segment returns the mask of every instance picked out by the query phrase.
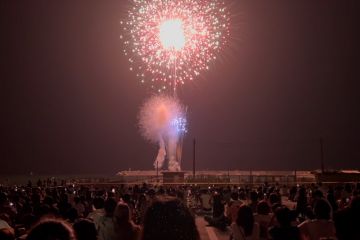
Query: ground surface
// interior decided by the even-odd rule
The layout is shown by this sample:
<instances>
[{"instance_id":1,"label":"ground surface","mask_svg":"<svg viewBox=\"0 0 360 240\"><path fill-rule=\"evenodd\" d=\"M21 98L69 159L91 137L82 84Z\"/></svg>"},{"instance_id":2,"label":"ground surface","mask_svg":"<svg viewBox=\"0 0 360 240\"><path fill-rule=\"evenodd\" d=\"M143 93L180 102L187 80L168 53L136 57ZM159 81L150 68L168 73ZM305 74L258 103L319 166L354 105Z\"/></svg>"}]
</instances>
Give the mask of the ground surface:
<instances>
[{"instance_id":1,"label":"ground surface","mask_svg":"<svg viewBox=\"0 0 360 240\"><path fill-rule=\"evenodd\" d=\"M229 240L230 235L230 231L228 230L224 232L217 229L213 227L207 226L207 222L204 220L203 216L196 216L196 224L199 231L201 240ZM286 197L282 197L282 203L290 209L292 209L296 206L294 202L288 201Z\"/></svg>"},{"instance_id":2,"label":"ground surface","mask_svg":"<svg viewBox=\"0 0 360 240\"><path fill-rule=\"evenodd\" d=\"M197 216L196 219L196 224L198 228L200 235L200 239L203 240L229 240L230 233L229 231L225 232L219 230L213 227L207 226L207 224L205 220L201 216Z\"/></svg>"}]
</instances>

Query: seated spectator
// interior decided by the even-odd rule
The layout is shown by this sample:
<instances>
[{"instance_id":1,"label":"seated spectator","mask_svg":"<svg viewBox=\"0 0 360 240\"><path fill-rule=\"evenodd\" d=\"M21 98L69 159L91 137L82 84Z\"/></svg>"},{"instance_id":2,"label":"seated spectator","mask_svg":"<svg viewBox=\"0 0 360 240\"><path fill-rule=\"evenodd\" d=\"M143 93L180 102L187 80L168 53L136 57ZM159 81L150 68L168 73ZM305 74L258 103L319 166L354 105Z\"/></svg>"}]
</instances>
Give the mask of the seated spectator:
<instances>
[{"instance_id":1,"label":"seated spectator","mask_svg":"<svg viewBox=\"0 0 360 240\"><path fill-rule=\"evenodd\" d=\"M142 240L198 240L200 239L198 231L196 226L194 217L184 203L179 200L175 198L169 197L162 197L154 200L147 210L145 214L143 229Z\"/></svg>"},{"instance_id":2,"label":"seated spectator","mask_svg":"<svg viewBox=\"0 0 360 240\"><path fill-rule=\"evenodd\" d=\"M289 198L287 198L291 201L294 201L295 199L295 197L297 192L297 188L298 187L294 186L290 188L289 193Z\"/></svg>"},{"instance_id":3,"label":"seated spectator","mask_svg":"<svg viewBox=\"0 0 360 240\"><path fill-rule=\"evenodd\" d=\"M349 207L339 211L338 212L334 217L336 229L336 234L339 240L356 240L360 239L360 197L356 197L352 199L352 200Z\"/></svg>"},{"instance_id":4,"label":"seated spectator","mask_svg":"<svg viewBox=\"0 0 360 240\"><path fill-rule=\"evenodd\" d=\"M99 240L110 240L115 239L114 225L113 222L113 215L117 204L116 200L112 198L108 198L104 203L105 215L100 218L99 223L99 227L98 232Z\"/></svg>"},{"instance_id":5,"label":"seated spectator","mask_svg":"<svg viewBox=\"0 0 360 240\"><path fill-rule=\"evenodd\" d=\"M104 211L104 199L101 197L95 197L93 201L93 208L94 210L88 214L88 218L93 220L94 223L97 230L99 229L99 222L102 216L104 216L105 212Z\"/></svg>"},{"instance_id":6,"label":"seated spectator","mask_svg":"<svg viewBox=\"0 0 360 240\"><path fill-rule=\"evenodd\" d=\"M269 233L270 239L279 240L300 240L300 238L299 229L295 226L291 226L291 211L286 207L280 207L276 209L275 214L276 219L279 225L277 226L272 227L269 229Z\"/></svg>"},{"instance_id":7,"label":"seated spectator","mask_svg":"<svg viewBox=\"0 0 360 240\"><path fill-rule=\"evenodd\" d=\"M291 222L291 226L293 226L297 227L300 223L299 219L298 219L296 210L290 210L290 216Z\"/></svg>"},{"instance_id":8,"label":"seated spectator","mask_svg":"<svg viewBox=\"0 0 360 240\"><path fill-rule=\"evenodd\" d=\"M78 214L77 210L74 208L70 208L66 214L66 220L72 224L73 224L78 217L79 217Z\"/></svg>"},{"instance_id":9,"label":"seated spectator","mask_svg":"<svg viewBox=\"0 0 360 240\"><path fill-rule=\"evenodd\" d=\"M12 228L1 228L0 231L0 239L3 240L15 240L15 237L14 232Z\"/></svg>"},{"instance_id":10,"label":"seated spectator","mask_svg":"<svg viewBox=\"0 0 360 240\"><path fill-rule=\"evenodd\" d=\"M335 239L335 227L334 223L331 219L331 207L329 203L324 199L318 199L314 204L314 208L315 220L307 220L300 224L298 227L300 231L301 239L306 240L317 240L323 238L331 238Z\"/></svg>"},{"instance_id":11,"label":"seated spectator","mask_svg":"<svg viewBox=\"0 0 360 240\"><path fill-rule=\"evenodd\" d=\"M80 197L79 196L75 196L74 199L74 207L77 211L77 215L80 217L84 217L85 210L85 206L81 201Z\"/></svg>"},{"instance_id":12,"label":"seated spectator","mask_svg":"<svg viewBox=\"0 0 360 240\"><path fill-rule=\"evenodd\" d=\"M200 198L202 210L207 211L211 211L211 207L212 207L210 203L211 196L208 190L207 189L203 189L202 191L201 189Z\"/></svg>"},{"instance_id":13,"label":"seated spectator","mask_svg":"<svg viewBox=\"0 0 360 240\"><path fill-rule=\"evenodd\" d=\"M128 240L137 240L140 238L140 234L141 230L139 226L135 224L134 223L131 219L130 212L130 210L127 204L119 202L116 207L114 213L113 222L114 220L114 228L117 239Z\"/></svg>"},{"instance_id":14,"label":"seated spectator","mask_svg":"<svg viewBox=\"0 0 360 240\"><path fill-rule=\"evenodd\" d=\"M76 221L73 226L77 240L97 240L97 231L95 227L95 225L91 220L82 218Z\"/></svg>"},{"instance_id":15,"label":"seated spectator","mask_svg":"<svg viewBox=\"0 0 360 240\"><path fill-rule=\"evenodd\" d=\"M238 211L240 207L243 203L243 202L239 200L239 194L236 192L232 192L230 202L226 205L225 210L225 214L229 220L230 223L235 222L237 218Z\"/></svg>"},{"instance_id":16,"label":"seated spectator","mask_svg":"<svg viewBox=\"0 0 360 240\"><path fill-rule=\"evenodd\" d=\"M66 216L68 212L71 207L71 205L68 200L68 195L64 193L63 192L60 196L60 200L58 204L57 205L57 206L59 210L60 215L65 218L66 218Z\"/></svg>"},{"instance_id":17,"label":"seated spectator","mask_svg":"<svg viewBox=\"0 0 360 240\"><path fill-rule=\"evenodd\" d=\"M236 221L231 224L231 239L236 240L258 240L260 237L260 233L259 224L255 222L254 223L254 218L253 213L250 207L245 205L243 205L239 208L238 213L238 215Z\"/></svg>"},{"instance_id":18,"label":"seated spectator","mask_svg":"<svg viewBox=\"0 0 360 240\"><path fill-rule=\"evenodd\" d=\"M246 194L247 195L245 191L245 190L240 188L239 191L239 198L240 200L244 200L245 202L246 198Z\"/></svg>"},{"instance_id":19,"label":"seated spectator","mask_svg":"<svg viewBox=\"0 0 360 240\"><path fill-rule=\"evenodd\" d=\"M310 204L312 208L313 208L316 201L320 199L323 199L324 197L323 192L318 189L315 190L311 192Z\"/></svg>"},{"instance_id":20,"label":"seated spectator","mask_svg":"<svg viewBox=\"0 0 360 240\"><path fill-rule=\"evenodd\" d=\"M253 213L256 213L258 202L258 193L255 191L251 191L250 194L250 201L249 206L252 210Z\"/></svg>"},{"instance_id":21,"label":"seated spectator","mask_svg":"<svg viewBox=\"0 0 360 240\"><path fill-rule=\"evenodd\" d=\"M266 201L264 200L263 200L259 202L257 206L257 212L258 213L254 214L254 221L259 224L260 230L260 239L267 239L268 231L269 226L272 218L272 214L269 212L271 211L270 207Z\"/></svg>"},{"instance_id":22,"label":"seated spectator","mask_svg":"<svg viewBox=\"0 0 360 240\"><path fill-rule=\"evenodd\" d=\"M272 206L276 204L281 204L281 198L278 194L273 192L273 193L270 194L269 198L269 202L270 206Z\"/></svg>"},{"instance_id":23,"label":"seated spectator","mask_svg":"<svg viewBox=\"0 0 360 240\"><path fill-rule=\"evenodd\" d=\"M135 205L133 200L130 194L124 194L122 197L122 201L126 203L128 206L130 210L130 213L131 219L135 221L136 220L136 216Z\"/></svg>"},{"instance_id":24,"label":"seated spectator","mask_svg":"<svg viewBox=\"0 0 360 240\"><path fill-rule=\"evenodd\" d=\"M56 212L55 214L54 212L50 206L46 204L40 204L34 209L34 213L38 219L40 219L44 217L48 217L52 218L57 216Z\"/></svg>"},{"instance_id":25,"label":"seated spectator","mask_svg":"<svg viewBox=\"0 0 360 240\"><path fill-rule=\"evenodd\" d=\"M26 240L74 240L76 239L73 231L70 225L68 225L65 221L52 219L44 219L44 220L40 222L32 228L26 238Z\"/></svg>"},{"instance_id":26,"label":"seated spectator","mask_svg":"<svg viewBox=\"0 0 360 240\"><path fill-rule=\"evenodd\" d=\"M313 209L309 204L307 207L306 205L305 212L304 216L300 219L302 220L300 221L311 220L315 219L315 214Z\"/></svg>"},{"instance_id":27,"label":"seated spectator","mask_svg":"<svg viewBox=\"0 0 360 240\"><path fill-rule=\"evenodd\" d=\"M204 217L205 219L209 224L210 225L218 228L224 231L225 231L228 223L228 219L225 217L224 212L224 203L221 195L217 192L215 192L213 196L213 202L212 200L213 206L213 217L207 216Z\"/></svg>"},{"instance_id":28,"label":"seated spectator","mask_svg":"<svg viewBox=\"0 0 360 240\"><path fill-rule=\"evenodd\" d=\"M149 201L147 199L145 194L141 194L139 197L136 207L137 213L137 223L143 223L144 216L147 208L149 204Z\"/></svg>"},{"instance_id":29,"label":"seated spectator","mask_svg":"<svg viewBox=\"0 0 360 240\"><path fill-rule=\"evenodd\" d=\"M332 208L333 212L336 212L338 210L338 206L336 200L333 188L331 187L330 186L327 194L327 199L329 202Z\"/></svg>"},{"instance_id":30,"label":"seated spectator","mask_svg":"<svg viewBox=\"0 0 360 240\"><path fill-rule=\"evenodd\" d=\"M218 218L223 216L224 214L224 202L222 196L219 192L214 192L212 200L213 218Z\"/></svg>"},{"instance_id":31,"label":"seated spectator","mask_svg":"<svg viewBox=\"0 0 360 240\"><path fill-rule=\"evenodd\" d=\"M8 222L4 220L0 217L0 229L7 228L11 228L11 227L8 223Z\"/></svg>"}]
</instances>

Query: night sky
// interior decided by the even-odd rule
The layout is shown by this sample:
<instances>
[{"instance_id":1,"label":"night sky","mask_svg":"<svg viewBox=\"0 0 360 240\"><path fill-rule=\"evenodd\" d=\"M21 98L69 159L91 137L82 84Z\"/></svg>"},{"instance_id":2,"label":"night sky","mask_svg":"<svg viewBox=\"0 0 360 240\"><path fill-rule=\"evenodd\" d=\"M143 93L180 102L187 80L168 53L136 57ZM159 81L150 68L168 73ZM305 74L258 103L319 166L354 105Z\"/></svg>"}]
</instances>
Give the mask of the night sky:
<instances>
[{"instance_id":1,"label":"night sky","mask_svg":"<svg viewBox=\"0 0 360 240\"><path fill-rule=\"evenodd\" d=\"M184 141L183 168L190 169L192 165L192 140L197 139L197 165L199 169L248 169L259 170L320 169L320 136L324 139L325 166L329 168L360 168L360 24L360 4L358 0L338 1L252 1L232 0L230 4L232 14L229 44L210 67L210 71L203 73L196 81L187 83L179 92L179 97L188 107L189 130ZM125 17L129 2L124 0L108 1L71 0L65 1L21 1L9 0L0 2L0 173L6 174L21 173L112 173L126 169L151 169L158 147L146 142L137 131L137 116L140 106L153 92L137 80L122 52L120 20Z\"/></svg>"}]
</instances>

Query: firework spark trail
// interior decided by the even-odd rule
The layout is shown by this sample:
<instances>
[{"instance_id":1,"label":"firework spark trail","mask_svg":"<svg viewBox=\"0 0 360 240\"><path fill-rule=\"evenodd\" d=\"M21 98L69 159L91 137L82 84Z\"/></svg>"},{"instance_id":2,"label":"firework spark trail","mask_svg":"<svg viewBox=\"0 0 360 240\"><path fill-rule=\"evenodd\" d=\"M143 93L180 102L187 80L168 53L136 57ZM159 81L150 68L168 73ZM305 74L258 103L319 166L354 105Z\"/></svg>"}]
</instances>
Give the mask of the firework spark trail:
<instances>
[{"instance_id":1,"label":"firework spark trail","mask_svg":"<svg viewBox=\"0 0 360 240\"><path fill-rule=\"evenodd\" d=\"M135 71L137 76L142 83L150 82L151 87L163 92L166 88L175 89L177 85L183 84L187 81L191 81L203 71L209 69L210 62L216 59L216 55L226 41L229 34L229 14L223 0L133 0L132 8L128 12L128 20L121 23L125 34L119 37L123 40L125 45L124 54L129 57L131 65L130 70Z\"/></svg>"},{"instance_id":2,"label":"firework spark trail","mask_svg":"<svg viewBox=\"0 0 360 240\"><path fill-rule=\"evenodd\" d=\"M176 97L177 86L193 80L202 72L209 69L210 63L215 60L218 53L229 36L229 13L223 0L132 0L132 6L128 13L127 20L121 23L125 34L120 36L125 46L124 53L128 58L131 65L130 70L135 72L142 83L147 83L153 88L160 92L173 91L175 97L167 97L163 95L155 96L149 99L142 108L139 115L139 124L142 135L147 139L160 145L154 166L162 167L166 156L169 160L168 170L173 171L180 171L182 140L183 135L186 131L186 121L184 108Z\"/></svg>"},{"instance_id":3,"label":"firework spark trail","mask_svg":"<svg viewBox=\"0 0 360 240\"><path fill-rule=\"evenodd\" d=\"M180 103L177 98L163 95L156 95L147 100L142 107L139 114L139 123L140 131L144 138L154 143L159 144L158 154L154 163L154 167L162 168L164 164L166 155L169 161L168 168L171 171L180 171L180 160L177 156L177 152L179 145L178 143L184 133L186 133L186 123L185 108Z\"/></svg>"}]
</instances>

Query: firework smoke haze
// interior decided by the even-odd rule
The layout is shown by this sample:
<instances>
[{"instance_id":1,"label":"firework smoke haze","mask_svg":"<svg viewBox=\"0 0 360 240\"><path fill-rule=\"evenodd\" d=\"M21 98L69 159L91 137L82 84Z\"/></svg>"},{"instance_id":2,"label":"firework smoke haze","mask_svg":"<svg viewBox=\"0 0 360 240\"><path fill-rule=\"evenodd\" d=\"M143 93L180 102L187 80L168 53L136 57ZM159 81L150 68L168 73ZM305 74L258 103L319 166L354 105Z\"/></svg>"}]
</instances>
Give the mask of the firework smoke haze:
<instances>
[{"instance_id":1,"label":"firework smoke haze","mask_svg":"<svg viewBox=\"0 0 360 240\"><path fill-rule=\"evenodd\" d=\"M216 59L217 54L226 41L229 34L229 14L223 0L132 0L132 7L128 12L127 20L121 22L124 32L120 37L125 45L124 52L131 65L130 70L135 72L142 83L150 82L150 86L160 92L168 92L168 88L173 91L174 96L176 96L177 85L191 81L203 71L209 69L210 62ZM186 131L186 121L184 108L175 97L170 97L163 95L159 95L150 98L141 109L139 116L139 124L142 135L150 141L159 144L158 154L154 163L155 168L162 168L167 157L168 160L168 170L173 171L179 171L180 167L183 135Z\"/></svg>"},{"instance_id":2,"label":"firework smoke haze","mask_svg":"<svg viewBox=\"0 0 360 240\"><path fill-rule=\"evenodd\" d=\"M146 101L141 108L139 115L139 125L140 131L143 137L151 142L159 145L158 154L154 163L154 167L162 168L164 166L165 158L167 157L169 162L168 165L168 170L173 171L180 171L180 160L177 156L177 152L179 145L179 141L184 133L186 133L186 119L184 106L180 104L179 100L177 98L163 95L155 95Z\"/></svg>"}]
</instances>

